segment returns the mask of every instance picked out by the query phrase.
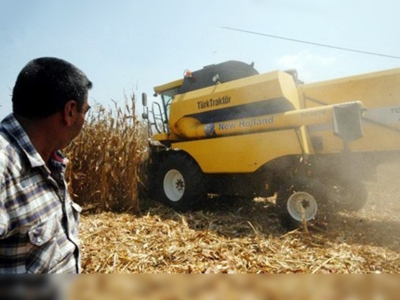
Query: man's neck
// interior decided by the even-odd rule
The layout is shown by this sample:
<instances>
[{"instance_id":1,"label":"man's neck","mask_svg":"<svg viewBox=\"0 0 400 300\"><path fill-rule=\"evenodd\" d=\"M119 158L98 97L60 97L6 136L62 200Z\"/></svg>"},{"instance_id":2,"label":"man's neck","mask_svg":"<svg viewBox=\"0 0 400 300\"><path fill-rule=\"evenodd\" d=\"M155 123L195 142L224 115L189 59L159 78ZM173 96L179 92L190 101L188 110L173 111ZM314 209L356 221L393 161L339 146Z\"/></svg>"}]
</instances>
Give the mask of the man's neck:
<instances>
[{"instance_id":1,"label":"man's neck","mask_svg":"<svg viewBox=\"0 0 400 300\"><path fill-rule=\"evenodd\" d=\"M56 126L54 126L54 121L51 117L42 119L30 119L16 115L14 115L27 134L31 142L45 163L47 163L51 157L51 154L56 150L58 150L56 146L57 144L57 139Z\"/></svg>"}]
</instances>

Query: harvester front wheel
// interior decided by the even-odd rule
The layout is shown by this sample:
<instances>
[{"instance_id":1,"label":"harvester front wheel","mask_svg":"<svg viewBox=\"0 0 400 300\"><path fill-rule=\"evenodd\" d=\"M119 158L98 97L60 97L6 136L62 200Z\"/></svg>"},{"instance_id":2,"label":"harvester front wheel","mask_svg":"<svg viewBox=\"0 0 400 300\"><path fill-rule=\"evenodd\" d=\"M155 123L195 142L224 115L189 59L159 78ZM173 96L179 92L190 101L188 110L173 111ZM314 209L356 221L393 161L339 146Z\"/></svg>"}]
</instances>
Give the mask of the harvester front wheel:
<instances>
[{"instance_id":1,"label":"harvester front wheel","mask_svg":"<svg viewBox=\"0 0 400 300\"><path fill-rule=\"evenodd\" d=\"M303 222L307 222L317 218L317 216L324 216L328 209L328 200L324 186L316 180L307 178L308 179L294 179L287 182L279 188L276 200L276 204L281 223L286 229L292 230L300 226Z\"/></svg>"},{"instance_id":2,"label":"harvester front wheel","mask_svg":"<svg viewBox=\"0 0 400 300\"><path fill-rule=\"evenodd\" d=\"M198 208L201 203L206 197L206 189L204 175L195 161L189 157L181 153L177 153L168 156L160 166L156 180L156 198L165 204L175 209L183 211Z\"/></svg>"}]
</instances>

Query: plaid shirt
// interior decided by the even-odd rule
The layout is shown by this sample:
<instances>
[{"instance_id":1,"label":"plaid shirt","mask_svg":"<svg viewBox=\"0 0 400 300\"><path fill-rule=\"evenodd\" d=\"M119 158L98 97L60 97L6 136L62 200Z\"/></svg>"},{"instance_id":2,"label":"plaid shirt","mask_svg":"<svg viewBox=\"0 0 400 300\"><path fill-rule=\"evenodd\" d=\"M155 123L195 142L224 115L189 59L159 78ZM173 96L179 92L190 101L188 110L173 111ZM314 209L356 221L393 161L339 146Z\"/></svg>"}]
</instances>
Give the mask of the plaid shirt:
<instances>
[{"instance_id":1,"label":"plaid shirt","mask_svg":"<svg viewBox=\"0 0 400 300\"><path fill-rule=\"evenodd\" d=\"M32 144L29 138L14 116L10 114L1 122L0 129L0 273L80 273L80 259L78 237L78 228L80 207L70 199L64 176L67 160L60 152L54 153L47 166Z\"/></svg>"}]
</instances>

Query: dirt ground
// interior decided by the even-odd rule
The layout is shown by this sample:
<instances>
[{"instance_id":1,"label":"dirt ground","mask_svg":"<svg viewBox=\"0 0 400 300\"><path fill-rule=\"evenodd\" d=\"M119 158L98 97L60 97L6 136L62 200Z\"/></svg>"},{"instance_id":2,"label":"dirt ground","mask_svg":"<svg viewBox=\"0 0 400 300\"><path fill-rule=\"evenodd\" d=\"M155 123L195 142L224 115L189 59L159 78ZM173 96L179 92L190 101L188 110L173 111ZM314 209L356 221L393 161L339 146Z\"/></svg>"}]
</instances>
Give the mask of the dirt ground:
<instances>
[{"instance_id":1,"label":"dirt ground","mask_svg":"<svg viewBox=\"0 0 400 300\"><path fill-rule=\"evenodd\" d=\"M144 199L141 203L141 214L119 214L107 213L82 215L81 229L84 273L91 273L400 273L400 187L399 183L400 160L379 166L377 182L367 182L369 193L369 201L363 209L357 212L337 214L322 226L311 227L308 235L302 229L287 233L279 224L276 213L274 199L256 199L250 202L228 199L210 200L206 209L196 212L178 213L156 202Z\"/></svg>"}]
</instances>

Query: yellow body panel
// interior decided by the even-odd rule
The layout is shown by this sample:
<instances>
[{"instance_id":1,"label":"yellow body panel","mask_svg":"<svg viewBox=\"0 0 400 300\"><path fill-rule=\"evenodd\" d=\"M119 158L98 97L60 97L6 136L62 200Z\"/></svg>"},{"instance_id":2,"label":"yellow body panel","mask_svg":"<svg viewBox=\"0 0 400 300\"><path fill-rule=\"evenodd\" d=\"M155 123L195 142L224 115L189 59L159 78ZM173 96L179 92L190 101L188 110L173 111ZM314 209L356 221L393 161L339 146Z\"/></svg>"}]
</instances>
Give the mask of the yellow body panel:
<instances>
[{"instance_id":1,"label":"yellow body panel","mask_svg":"<svg viewBox=\"0 0 400 300\"><path fill-rule=\"evenodd\" d=\"M253 172L270 160L286 155L302 154L302 147L308 149L306 138L305 130L294 129L269 132L249 133L233 136L201 139L205 136L188 136L183 132L185 128L192 127L194 123L199 125L199 121L195 119L197 114L210 112L221 111L242 105L245 110L246 105L273 99L284 99L296 110L300 109L300 103L296 86L291 75L281 71L276 71L228 82L181 94L175 96L170 109L169 123L171 131L170 137L172 148L182 150L190 154L198 163L204 173L244 173ZM161 88L175 88L177 81L163 86ZM249 124L257 117L242 121ZM166 141L165 136L158 135L160 141ZM226 128L226 134L231 133Z\"/></svg>"},{"instance_id":2,"label":"yellow body panel","mask_svg":"<svg viewBox=\"0 0 400 300\"><path fill-rule=\"evenodd\" d=\"M296 86L291 75L283 72L278 71L249 77L224 83L178 95L176 95L171 106L169 124L170 122L171 131L178 135L180 133L177 124L183 117L195 114L218 110L223 108L226 109L238 106L270 99L284 98L291 102L295 109L299 109L300 105Z\"/></svg>"},{"instance_id":3,"label":"yellow body panel","mask_svg":"<svg viewBox=\"0 0 400 300\"><path fill-rule=\"evenodd\" d=\"M365 110L363 114L363 125L364 137L349 144L351 151L356 152L387 151L400 151L400 69L394 69L361 75L310 84L302 85L298 87L299 93L305 108L327 105L351 101L359 100L363 103ZM327 128L314 131L310 129L309 133L311 137L318 136L323 139L323 148L320 153L328 154L342 152L343 146L340 140L334 139L331 128Z\"/></svg>"},{"instance_id":4,"label":"yellow body panel","mask_svg":"<svg viewBox=\"0 0 400 300\"><path fill-rule=\"evenodd\" d=\"M250 173L277 158L289 155L335 154L343 152L345 148L353 152L392 151L400 151L400 69L386 71L310 84L296 85L294 77L285 72L277 71L248 77L176 95L169 108L169 125L170 133L160 134L154 137L157 141L170 143L171 148L183 150L191 155L205 173ZM325 115L302 115L302 111L325 111L321 106L330 106L359 100L365 109L362 120L363 138L346 143L333 133L333 112L327 109ZM264 105L274 101L289 104L292 108L283 112L273 112L268 118L268 111L260 115L246 116L246 108L256 104ZM182 83L182 79L154 88L159 93L172 88L177 89ZM236 130L243 124L252 124L253 120L262 124L253 130ZM228 117L224 120L224 114L230 111L241 112L241 118ZM277 123L271 126L262 120L270 120ZM212 134L207 133L211 123L213 130Z\"/></svg>"},{"instance_id":5,"label":"yellow body panel","mask_svg":"<svg viewBox=\"0 0 400 300\"><path fill-rule=\"evenodd\" d=\"M284 130L236 136L223 137L212 139L197 140L177 143L172 143L172 148L183 150L188 153L198 162L200 167L204 173L246 173L253 172L267 162L279 157L287 155L293 155L302 153L296 130Z\"/></svg>"},{"instance_id":6,"label":"yellow body panel","mask_svg":"<svg viewBox=\"0 0 400 300\"><path fill-rule=\"evenodd\" d=\"M164 92L163 91L171 89L176 88L182 85L183 79L179 79L172 82L167 83L153 88L156 93Z\"/></svg>"}]
</instances>

